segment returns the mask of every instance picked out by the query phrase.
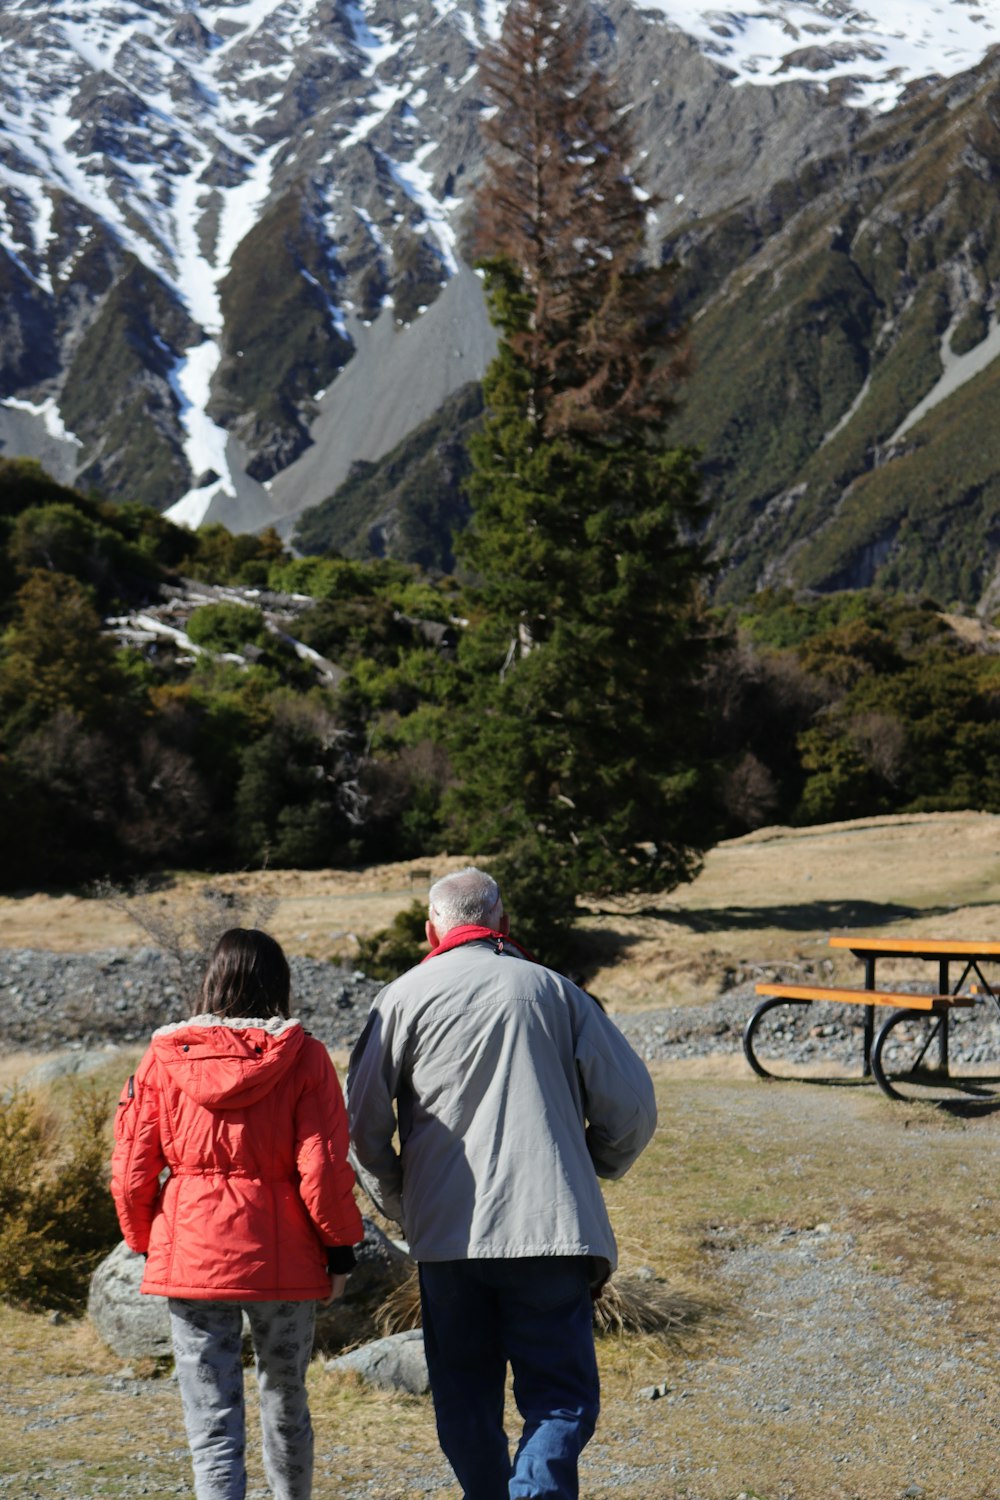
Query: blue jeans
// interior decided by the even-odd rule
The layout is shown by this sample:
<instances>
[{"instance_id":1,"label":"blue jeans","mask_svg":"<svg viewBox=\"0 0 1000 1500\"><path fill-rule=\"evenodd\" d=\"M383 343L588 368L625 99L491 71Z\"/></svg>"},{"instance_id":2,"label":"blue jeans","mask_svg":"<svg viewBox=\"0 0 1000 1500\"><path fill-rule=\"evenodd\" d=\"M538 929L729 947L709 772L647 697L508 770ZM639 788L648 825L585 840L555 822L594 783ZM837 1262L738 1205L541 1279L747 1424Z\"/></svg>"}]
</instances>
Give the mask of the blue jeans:
<instances>
[{"instance_id":1,"label":"blue jeans","mask_svg":"<svg viewBox=\"0 0 1000 1500\"><path fill-rule=\"evenodd\" d=\"M584 1257L534 1257L517 1259L480 1259L421 1263L419 1268L425 1348L440 1444L468 1500L574 1500L578 1495L577 1457L593 1433L599 1409L599 1382L594 1346L588 1260ZM507 1363L512 1368L514 1399L525 1425L512 1464L503 1423Z\"/></svg>"}]
</instances>

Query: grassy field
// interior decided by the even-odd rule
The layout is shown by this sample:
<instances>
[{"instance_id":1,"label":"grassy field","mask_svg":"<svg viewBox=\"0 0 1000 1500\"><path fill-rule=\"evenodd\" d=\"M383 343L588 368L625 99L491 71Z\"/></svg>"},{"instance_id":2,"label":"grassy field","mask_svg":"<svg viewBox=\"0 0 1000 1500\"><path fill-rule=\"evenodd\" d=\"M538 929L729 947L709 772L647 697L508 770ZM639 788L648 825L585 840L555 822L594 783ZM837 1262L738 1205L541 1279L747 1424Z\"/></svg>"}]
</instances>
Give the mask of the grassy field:
<instances>
[{"instance_id":1,"label":"grassy field","mask_svg":"<svg viewBox=\"0 0 1000 1500\"><path fill-rule=\"evenodd\" d=\"M666 893L583 905L578 962L594 991L615 1011L709 1000L726 984L765 963L801 963L857 976L854 961L844 954L832 966L826 940L831 931L914 932L928 936L988 936L1000 933L1000 817L976 812L874 818L802 829L770 828L721 844L707 854L701 874L692 884ZM468 862L463 856L353 870L251 872L221 878L175 875L146 900L167 913L184 908L205 884L221 885L236 896L238 908L252 917L258 908L288 952L354 961L358 938L385 927L399 910L426 896L429 881ZM123 907L77 893L27 893L0 897L0 946L78 951L142 945L150 940Z\"/></svg>"},{"instance_id":2,"label":"grassy field","mask_svg":"<svg viewBox=\"0 0 1000 1500\"><path fill-rule=\"evenodd\" d=\"M654 1068L662 1120L655 1141L629 1176L606 1190L626 1273L644 1268L685 1302L686 1332L669 1345L646 1338L600 1341L604 1412L581 1469L587 1500L904 1500L995 1500L1000 1374L996 1160L1000 1143L1000 1113L967 1118L887 1101L872 1084L762 1084L730 1053ZM605 993L619 1009L702 999L763 962L828 965L827 936L841 928L976 937L1000 933L1000 819L971 814L880 820L809 830L767 830L713 850L698 881L685 892L587 913L584 937ZM0 1336L5 1352L0 1379L0 1496L92 1498L191 1493L179 1404L170 1375L151 1365L123 1368L86 1324L0 1309ZM317 1436L317 1500L456 1500L457 1492L438 1453L428 1400L371 1392L315 1363L310 1377ZM275 902L272 927L292 950L321 953L350 932L372 930L426 887L423 866L251 877ZM0 902L0 943L92 948L141 940L121 914L81 898L28 895ZM12 1084L34 1059L0 1057L0 1088ZM252 1446L250 1496L265 1496L257 1445ZM190 884L179 880L162 898L179 901ZM661 1386L662 1400L640 1394Z\"/></svg>"},{"instance_id":3,"label":"grassy field","mask_svg":"<svg viewBox=\"0 0 1000 1500\"><path fill-rule=\"evenodd\" d=\"M994 1335L998 1313L995 1171L1000 1115L964 1120L889 1102L871 1085L760 1084L722 1060L656 1070L662 1124L633 1174L607 1189L625 1272L647 1267L686 1303L689 1327L670 1347L648 1338L600 1341L605 1403L598 1434L585 1455L582 1493L589 1497L638 1496L645 1500L850 1497L885 1500L908 1494L962 1500L993 1496L1000 1362ZM187 1461L176 1389L153 1364L128 1367L102 1348L87 1324L7 1310L0 1313L4 1358L0 1443L5 1459L0 1495L91 1498L188 1492ZM315 1361L310 1379L318 1439L317 1500L397 1500L419 1496L456 1499L438 1452L428 1400L369 1392ZM263 1495L259 1454L253 1445L251 1494ZM660 1401L639 1394L653 1384L667 1387Z\"/></svg>"}]
</instances>

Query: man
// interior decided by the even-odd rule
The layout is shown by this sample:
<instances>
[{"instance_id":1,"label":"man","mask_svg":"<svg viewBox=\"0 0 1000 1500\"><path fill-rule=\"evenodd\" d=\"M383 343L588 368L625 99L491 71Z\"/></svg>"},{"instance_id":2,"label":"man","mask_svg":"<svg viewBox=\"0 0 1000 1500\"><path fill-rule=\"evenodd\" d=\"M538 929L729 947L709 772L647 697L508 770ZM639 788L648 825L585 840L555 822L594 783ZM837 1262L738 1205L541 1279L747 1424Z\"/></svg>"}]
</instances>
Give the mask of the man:
<instances>
[{"instance_id":1,"label":"man","mask_svg":"<svg viewBox=\"0 0 1000 1500\"><path fill-rule=\"evenodd\" d=\"M425 1346L440 1443L468 1500L577 1496L577 1457L594 1430L600 1403L593 1335L591 1288L601 1286L616 1262L615 1242L597 1178L622 1176L648 1142L655 1126L655 1101L648 1071L595 1001L567 979L535 962L512 941L496 881L470 867L432 885L426 933L432 951L425 960L380 992L351 1060L347 1088L354 1163L363 1186L386 1216L401 1224L419 1269ZM504 1389L508 1362L524 1427L512 1466L503 1425Z\"/></svg>"}]
</instances>

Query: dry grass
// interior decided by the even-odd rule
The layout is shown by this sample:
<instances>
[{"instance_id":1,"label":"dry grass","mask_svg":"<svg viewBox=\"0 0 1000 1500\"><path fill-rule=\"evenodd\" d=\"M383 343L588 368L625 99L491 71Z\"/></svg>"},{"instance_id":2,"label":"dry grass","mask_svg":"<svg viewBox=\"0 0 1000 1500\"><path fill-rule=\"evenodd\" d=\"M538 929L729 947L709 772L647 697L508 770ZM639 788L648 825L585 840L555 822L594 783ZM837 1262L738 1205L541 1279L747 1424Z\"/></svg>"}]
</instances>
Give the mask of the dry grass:
<instances>
[{"instance_id":1,"label":"dry grass","mask_svg":"<svg viewBox=\"0 0 1000 1500\"><path fill-rule=\"evenodd\" d=\"M164 923L172 929L188 923L192 910L203 904L205 891L217 891L243 911L268 910L268 925L290 953L352 961L358 952L357 937L381 930L416 897L425 895L431 879L467 864L466 858L444 855L429 861L415 860L354 870L272 870L215 876L180 872L163 876L154 888L141 892L134 903L104 900L99 892L42 893L27 891L0 897L0 947L35 947L68 952L92 951L110 947L137 947L149 942L142 923Z\"/></svg>"},{"instance_id":2,"label":"dry grass","mask_svg":"<svg viewBox=\"0 0 1000 1500\"><path fill-rule=\"evenodd\" d=\"M849 954L833 958L825 943L830 930L911 931L929 935L985 936L1000 930L1000 817L975 812L875 818L805 829L771 828L722 844L708 853L703 872L691 886L649 897L586 905L580 931L580 968L586 970L591 988L615 1011L702 1001L715 995L727 977L751 977L760 966L782 962L841 979L854 972ZM143 916L175 923L207 887L221 888L242 909L271 907L270 926L290 953L354 961L360 937L382 929L438 876L467 862L462 855L355 870L249 872L219 878L178 874L147 898ZM82 951L149 941L125 911L88 896L28 893L0 899L0 946Z\"/></svg>"},{"instance_id":3,"label":"dry grass","mask_svg":"<svg viewBox=\"0 0 1000 1500\"><path fill-rule=\"evenodd\" d=\"M627 1338L645 1334L671 1348L687 1347L701 1330L717 1321L721 1310L712 1300L676 1289L661 1282L647 1268L644 1275L614 1275L604 1287L594 1305L594 1324L597 1334L604 1337ZM420 1327L421 1311L418 1279L415 1272L390 1293L375 1311L375 1324L383 1337Z\"/></svg>"},{"instance_id":4,"label":"dry grass","mask_svg":"<svg viewBox=\"0 0 1000 1500\"><path fill-rule=\"evenodd\" d=\"M724 1309L715 1299L683 1291L650 1277L631 1275L616 1275L607 1284L595 1304L594 1315L595 1329L600 1336L627 1340L639 1334L672 1350L690 1349L700 1335L720 1322L724 1316Z\"/></svg>"},{"instance_id":5,"label":"dry grass","mask_svg":"<svg viewBox=\"0 0 1000 1500\"><path fill-rule=\"evenodd\" d=\"M967 1121L892 1104L870 1086L767 1085L702 1062L701 1069L657 1069L662 1128L632 1174L606 1190L623 1260L621 1287L646 1266L678 1319L675 1338L636 1334L599 1340L605 1406L597 1436L585 1455L582 1492L591 1500L733 1500L740 1494L800 1500L896 1500L916 1483L931 1500L973 1500L992 1495L995 1457L989 1414L1000 1398L991 1345L1000 1303L995 1271L996 1211L988 1167L1000 1144L1000 1114ZM175 1388L161 1379L121 1379L120 1364L98 1346L87 1327L7 1312L0 1313L5 1359L0 1445L9 1458L0 1494L89 1497L139 1494L139 1474L151 1493L186 1492L186 1460ZM315 1500L402 1500L408 1496L456 1497L437 1452L431 1408L426 1400L372 1392L315 1365L310 1376L320 1464ZM732 1266L819 1226L831 1227L819 1259L875 1301L864 1325L893 1380L912 1387L912 1400L889 1383L890 1404L881 1412L851 1361L852 1319L828 1329L829 1309L799 1303L788 1252L773 1249L776 1286L788 1275L787 1307L761 1311L761 1283ZM843 1375L817 1389L809 1380L816 1349L833 1337L843 1340ZM788 1359L796 1379L789 1409L775 1410L759 1400L788 1380ZM55 1453L62 1468L41 1487L30 1479ZM662 1401L641 1400L638 1391L657 1384L671 1393ZM768 1364L779 1327L786 1364ZM974 1379L983 1402L966 1399ZM250 1458L259 1487L259 1455Z\"/></svg>"}]
</instances>

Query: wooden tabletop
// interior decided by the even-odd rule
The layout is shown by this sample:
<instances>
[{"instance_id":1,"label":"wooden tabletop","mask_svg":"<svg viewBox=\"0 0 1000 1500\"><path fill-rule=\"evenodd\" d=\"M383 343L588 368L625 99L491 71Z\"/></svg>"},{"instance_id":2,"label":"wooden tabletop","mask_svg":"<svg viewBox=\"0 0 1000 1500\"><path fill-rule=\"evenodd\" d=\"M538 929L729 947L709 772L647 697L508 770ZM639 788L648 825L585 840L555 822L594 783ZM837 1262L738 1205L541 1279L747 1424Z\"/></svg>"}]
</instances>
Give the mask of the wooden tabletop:
<instances>
[{"instance_id":1,"label":"wooden tabletop","mask_svg":"<svg viewBox=\"0 0 1000 1500\"><path fill-rule=\"evenodd\" d=\"M1000 959L1000 939L962 940L915 937L882 937L857 935L832 935L829 940L829 947L849 950L858 956L897 956L933 959L964 958Z\"/></svg>"}]
</instances>

